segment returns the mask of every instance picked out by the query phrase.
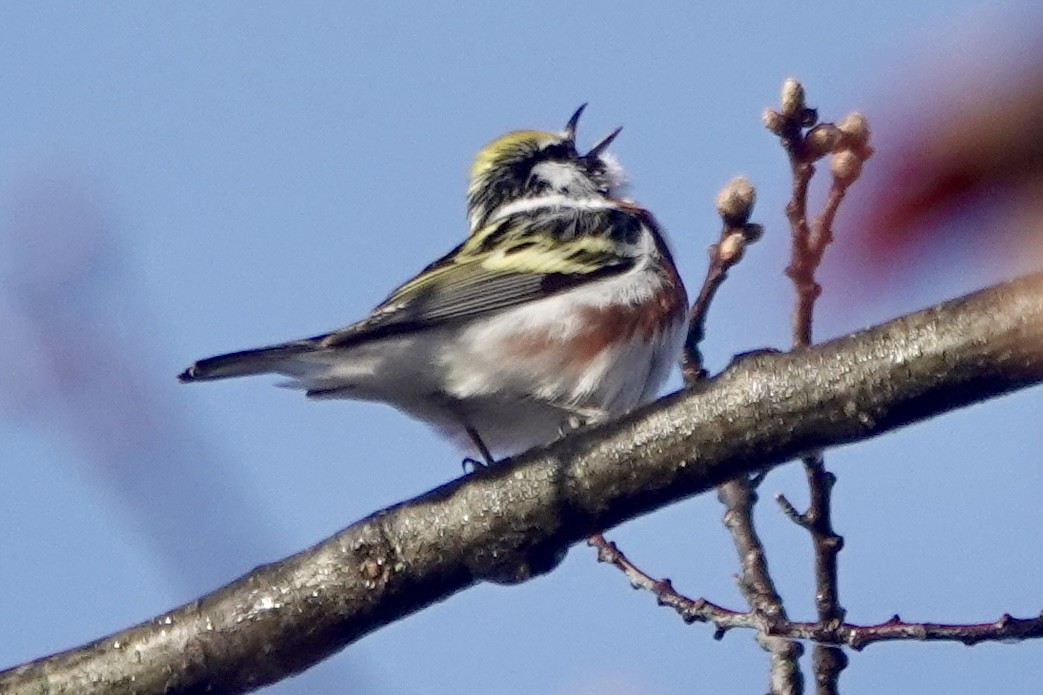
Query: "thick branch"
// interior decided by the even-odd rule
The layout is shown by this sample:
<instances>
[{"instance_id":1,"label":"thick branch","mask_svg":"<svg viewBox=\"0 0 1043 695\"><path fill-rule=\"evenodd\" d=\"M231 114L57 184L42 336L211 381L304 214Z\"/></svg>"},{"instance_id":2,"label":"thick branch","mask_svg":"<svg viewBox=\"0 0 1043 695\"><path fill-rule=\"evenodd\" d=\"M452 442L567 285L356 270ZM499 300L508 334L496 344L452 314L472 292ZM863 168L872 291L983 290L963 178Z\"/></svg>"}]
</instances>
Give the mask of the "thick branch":
<instances>
[{"instance_id":1,"label":"thick branch","mask_svg":"<svg viewBox=\"0 0 1043 695\"><path fill-rule=\"evenodd\" d=\"M747 355L717 377L644 408L618 421L595 427L372 515L305 552L260 568L209 595L122 633L0 674L0 691L12 695L43 692L152 693L243 692L300 671L370 632L482 580L513 582L551 569L571 545L597 531L713 488L729 478L780 464L805 452L858 440L1043 381L1043 277L1042 273L958 299L859 333L793 353Z\"/></svg>"}]
</instances>

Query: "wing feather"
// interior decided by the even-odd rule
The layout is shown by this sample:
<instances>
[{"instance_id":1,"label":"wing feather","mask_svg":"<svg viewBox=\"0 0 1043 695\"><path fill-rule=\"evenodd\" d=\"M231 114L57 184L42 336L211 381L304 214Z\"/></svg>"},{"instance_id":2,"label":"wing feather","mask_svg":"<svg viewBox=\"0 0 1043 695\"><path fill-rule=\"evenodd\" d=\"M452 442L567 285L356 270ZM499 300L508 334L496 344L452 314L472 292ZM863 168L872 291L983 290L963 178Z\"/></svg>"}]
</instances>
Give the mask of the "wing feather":
<instances>
[{"instance_id":1,"label":"wing feather","mask_svg":"<svg viewBox=\"0 0 1043 695\"><path fill-rule=\"evenodd\" d=\"M610 275L620 274L633 267L636 261L634 245L642 219L618 208L603 209L551 210L505 218L477 231L465 242L395 291L364 320L318 338L323 348L344 347L365 340L476 317L549 296ZM579 224L589 229L577 235Z\"/></svg>"}]
</instances>

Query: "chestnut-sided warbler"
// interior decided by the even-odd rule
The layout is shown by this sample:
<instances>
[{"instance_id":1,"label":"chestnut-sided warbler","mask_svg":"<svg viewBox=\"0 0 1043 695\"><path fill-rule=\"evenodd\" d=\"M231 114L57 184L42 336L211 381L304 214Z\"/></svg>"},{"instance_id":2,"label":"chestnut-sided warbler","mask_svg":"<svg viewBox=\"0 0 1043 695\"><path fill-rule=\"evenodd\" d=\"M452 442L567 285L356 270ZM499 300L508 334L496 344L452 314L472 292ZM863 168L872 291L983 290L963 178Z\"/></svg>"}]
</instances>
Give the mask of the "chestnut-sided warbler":
<instances>
[{"instance_id":1,"label":"chestnut-sided warbler","mask_svg":"<svg viewBox=\"0 0 1043 695\"><path fill-rule=\"evenodd\" d=\"M312 398L383 401L431 425L460 443L474 446L489 464L494 456L552 440L569 427L620 414L654 397L678 356L686 327L687 296L657 222L650 212L620 195L624 172L606 150L619 128L581 156L574 142L581 106L561 133L526 130L508 133L482 148L471 167L468 194L469 237L396 290L363 320L324 335L203 359L178 376L184 382L269 373L290 377L285 386L302 389Z\"/></svg>"}]
</instances>

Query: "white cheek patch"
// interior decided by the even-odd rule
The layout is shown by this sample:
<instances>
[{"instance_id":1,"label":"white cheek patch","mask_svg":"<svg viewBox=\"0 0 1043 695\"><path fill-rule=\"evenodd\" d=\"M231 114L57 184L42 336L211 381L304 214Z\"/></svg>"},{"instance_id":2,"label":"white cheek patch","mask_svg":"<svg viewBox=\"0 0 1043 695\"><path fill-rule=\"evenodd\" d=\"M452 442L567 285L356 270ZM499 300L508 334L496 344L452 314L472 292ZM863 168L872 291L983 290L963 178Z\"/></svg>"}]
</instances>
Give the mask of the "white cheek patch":
<instances>
[{"instance_id":1,"label":"white cheek patch","mask_svg":"<svg viewBox=\"0 0 1043 695\"><path fill-rule=\"evenodd\" d=\"M544 161L533 167L532 175L546 182L554 192L570 193L589 192L592 188L592 184L588 176L575 165L570 163L555 161Z\"/></svg>"}]
</instances>

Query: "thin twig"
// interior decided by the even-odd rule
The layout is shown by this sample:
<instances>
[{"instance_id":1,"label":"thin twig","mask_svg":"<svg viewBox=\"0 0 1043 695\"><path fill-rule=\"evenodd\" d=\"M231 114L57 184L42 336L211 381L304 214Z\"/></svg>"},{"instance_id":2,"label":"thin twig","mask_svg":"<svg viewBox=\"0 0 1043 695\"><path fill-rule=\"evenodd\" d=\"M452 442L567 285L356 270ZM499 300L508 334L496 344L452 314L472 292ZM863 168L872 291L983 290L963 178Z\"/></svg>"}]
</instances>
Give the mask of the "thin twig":
<instances>
[{"instance_id":1,"label":"thin twig","mask_svg":"<svg viewBox=\"0 0 1043 695\"><path fill-rule=\"evenodd\" d=\"M714 638L720 640L727 631L735 627L753 627L752 623L756 618L753 613L733 611L702 598L692 599L677 592L668 578L656 579L638 567L620 550L616 544L605 539L603 535L597 534L588 539L588 544L596 548L598 561L611 564L624 573L628 578L632 587L653 593L660 605L672 608L687 623L698 622L711 623L716 628ZM767 629L767 625L761 625L760 629Z\"/></svg>"},{"instance_id":2,"label":"thin twig","mask_svg":"<svg viewBox=\"0 0 1043 695\"><path fill-rule=\"evenodd\" d=\"M687 623L700 622L713 624L716 629L714 637L719 640L728 631L737 628L758 630L773 637L809 641L822 645L845 646L859 651L870 645L887 641L941 641L958 642L969 646L992 641L1018 641L1043 637L1043 614L1029 618L1014 618L1007 613L991 623L965 623L906 622L897 615L882 623L865 625L842 622L829 627L819 622L800 622L768 618L754 610L742 612L729 609L702 598L690 598L677 591L669 579L656 579L638 567L614 544L599 534L589 538L588 543L597 548L599 561L612 564L625 574L634 588L648 591L656 596L659 605L671 608Z\"/></svg>"},{"instance_id":3,"label":"thin twig","mask_svg":"<svg viewBox=\"0 0 1043 695\"><path fill-rule=\"evenodd\" d=\"M794 349L805 348L813 342L813 308L822 290L815 277L827 247L833 240L833 222L847 190L860 174L862 162L872 154L868 141L868 128L863 117L854 113L837 125L820 123L804 135L801 128L813 126L816 114L805 106L803 88L794 81L787 81L783 91L783 109L771 123L788 155L793 181L793 192L785 211L792 231L791 262L785 271L795 286L796 302L792 323ZM834 531L831 519L831 492L836 479L825 467L821 453L815 452L802 457L809 488L809 508L801 514L781 495L776 497L786 516L811 533L814 548L816 592L815 601L819 624L827 629L841 624L846 614L839 600L838 555L843 546L843 538ZM812 656L817 695L837 695L839 675L847 665L847 658L838 648L816 645ZM807 211L807 191L815 170L812 163L828 151L838 152L831 162L832 184L822 211L809 227Z\"/></svg>"},{"instance_id":4,"label":"thin twig","mask_svg":"<svg viewBox=\"0 0 1043 695\"><path fill-rule=\"evenodd\" d=\"M787 218L791 226L792 248L791 262L784 272L793 280L797 293L797 302L792 321L792 328L796 345L807 345L811 343L811 323L814 304L821 292L821 286L814 280L814 267L818 265L810 246L810 232L806 216L807 192L810 181L816 171L812 164L800 161L798 151L788 147L793 180L793 191L791 199L786 207Z\"/></svg>"},{"instance_id":5,"label":"thin twig","mask_svg":"<svg viewBox=\"0 0 1043 695\"><path fill-rule=\"evenodd\" d=\"M718 490L718 498L725 506L724 523L732 535L740 561L739 589L750 607L750 614L763 625L758 632L757 641L771 656L771 692L775 695L797 695L803 692L803 678L798 662L804 648L798 643L772 636L771 627L777 621L787 619L782 600L776 589L767 564L766 553L753 523L753 507L757 499L756 484L744 477L724 483ZM709 267L700 292L691 310L688 338L682 364L682 371L687 386L691 387L706 375L698 346L705 334L705 322L710 303L731 267L742 259L747 244L759 238L761 227L748 223L754 200L753 190L745 181L737 180L722 190L717 199L717 208L723 223L719 241L711 247ZM721 631L720 623L715 623L718 635Z\"/></svg>"},{"instance_id":6,"label":"thin twig","mask_svg":"<svg viewBox=\"0 0 1043 695\"><path fill-rule=\"evenodd\" d=\"M704 367L703 355L698 347L705 336L705 324L708 308L719 287L727 277L727 267L721 262L716 245L710 248L710 264L699 293L689 312L689 325L684 354L681 363L682 374L685 383L689 385L705 378L708 374Z\"/></svg>"},{"instance_id":7,"label":"thin twig","mask_svg":"<svg viewBox=\"0 0 1043 695\"><path fill-rule=\"evenodd\" d=\"M737 478L718 487L718 498L725 506L724 524L731 533L739 557L742 570L737 579L739 589L750 607L750 611L764 627L758 632L757 641L771 656L771 692L774 695L803 693L803 675L799 667L799 659L803 652L802 644L778 636L777 626L789 622L781 597L778 593L768 567L764 546L756 532L753 520L753 510L758 495L747 478Z\"/></svg>"},{"instance_id":8,"label":"thin twig","mask_svg":"<svg viewBox=\"0 0 1043 695\"><path fill-rule=\"evenodd\" d=\"M599 559L611 563L627 575L632 585L655 592L660 604L673 606L686 621L712 622L716 628L715 637L720 638L738 616L752 616L761 623L757 641L771 654L772 693L779 695L797 695L802 692L803 680L798 661L803 649L800 644L770 636L770 627L774 621L787 618L767 566L764 549L753 525L752 508L756 498L756 484L746 477L722 484L718 492L719 499L727 506L723 521L732 534L742 567L738 586L752 609L749 615L728 611L703 599L681 601L668 580L656 580L632 564L615 545L601 536L595 536L587 541L598 548ZM717 196L716 206L723 223L718 241L709 248L709 264L702 284L689 312L689 328L681 363L686 386L691 387L707 377L699 345L705 336L705 325L711 302L733 266L743 258L747 246L760 238L762 227L749 222L756 194L750 183L741 177L731 181Z\"/></svg>"},{"instance_id":9,"label":"thin twig","mask_svg":"<svg viewBox=\"0 0 1043 695\"><path fill-rule=\"evenodd\" d=\"M886 622L875 625L861 626L845 623L837 627L831 638L828 630L824 630L818 625L808 625L807 638L822 642L831 641L835 644L843 644L859 651L871 644L884 641L908 640L927 641L955 641L970 646L988 641L1016 641L1043 637L1043 613L1035 617L1020 619L1005 614L994 622L977 624L911 623L906 622L896 615ZM794 625L794 636L802 630L799 626Z\"/></svg>"},{"instance_id":10,"label":"thin twig","mask_svg":"<svg viewBox=\"0 0 1043 695\"><path fill-rule=\"evenodd\" d=\"M809 509L803 516L806 528L810 531L813 540L816 590L815 599L818 624L827 629L843 622L846 612L839 600L838 555L843 546L843 538L834 531L831 519L831 491L836 479L834 475L825 469L822 454L802 458L809 487ZM840 649L817 644L812 653L812 669L819 695L836 695L840 673L847 667L848 659Z\"/></svg>"},{"instance_id":11,"label":"thin twig","mask_svg":"<svg viewBox=\"0 0 1043 695\"><path fill-rule=\"evenodd\" d=\"M705 327L710 305L720 287L727 278L729 270L744 257L746 247L759 239L762 232L762 226L748 222L753 206L755 195L753 187L743 177L731 180L717 196L717 210L722 219L722 226L718 241L709 248L709 265L699 292L690 309L688 332L681 361L681 369L686 385L691 386L709 375L704 367L702 354L699 347L705 336Z\"/></svg>"}]
</instances>

